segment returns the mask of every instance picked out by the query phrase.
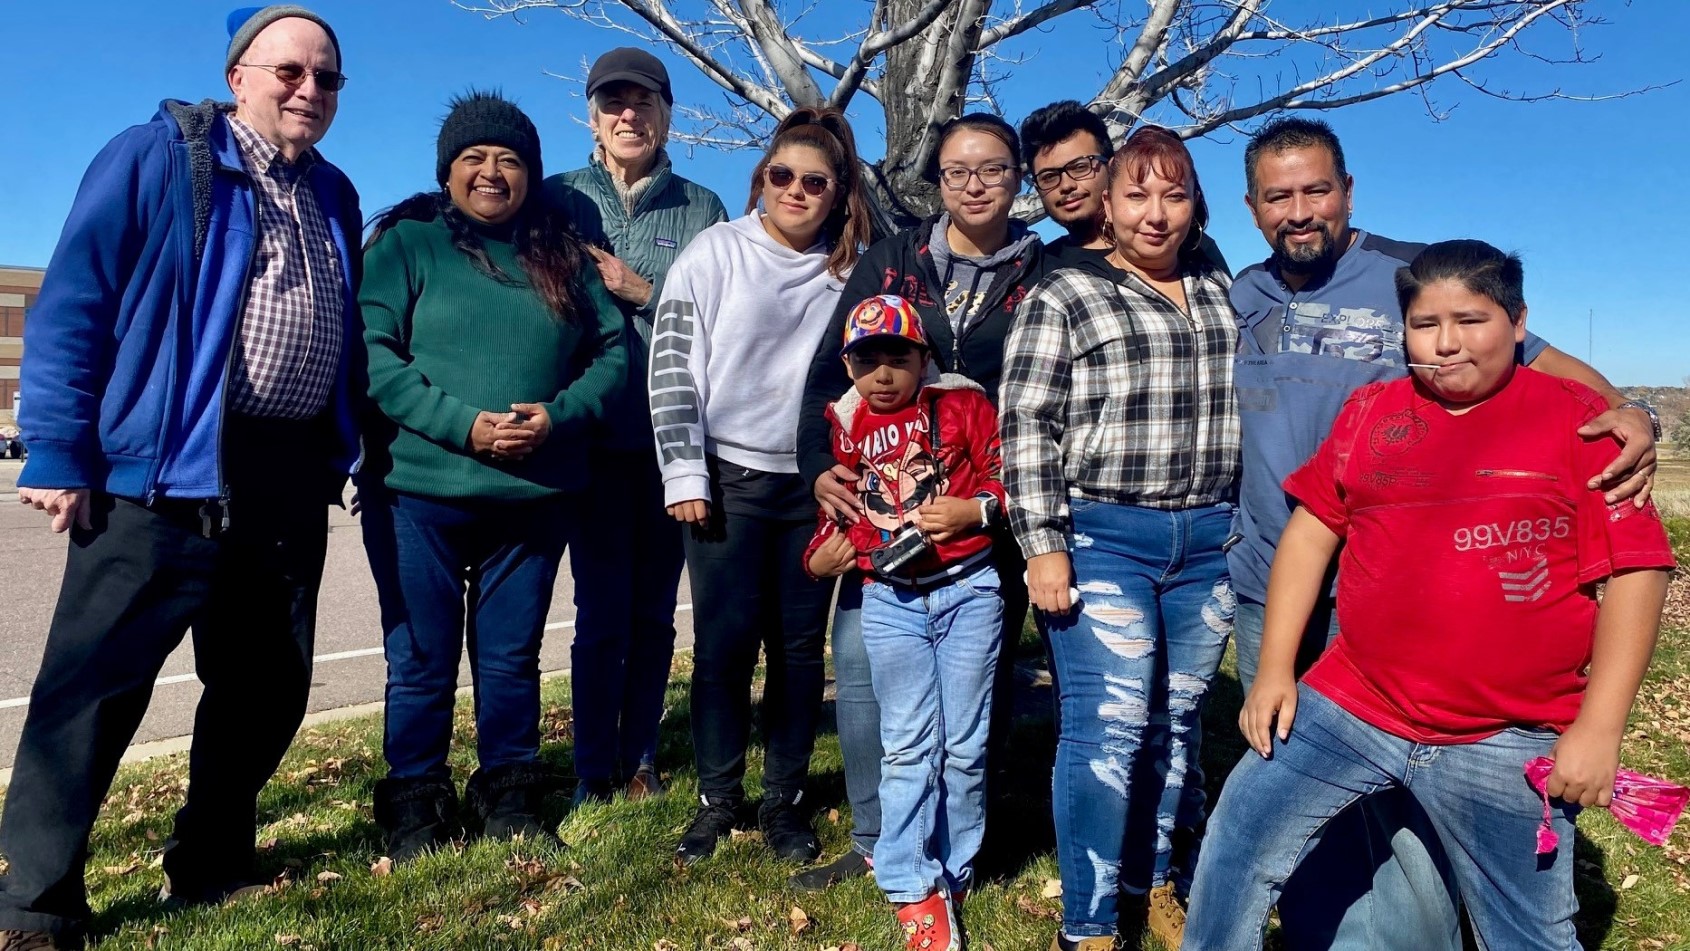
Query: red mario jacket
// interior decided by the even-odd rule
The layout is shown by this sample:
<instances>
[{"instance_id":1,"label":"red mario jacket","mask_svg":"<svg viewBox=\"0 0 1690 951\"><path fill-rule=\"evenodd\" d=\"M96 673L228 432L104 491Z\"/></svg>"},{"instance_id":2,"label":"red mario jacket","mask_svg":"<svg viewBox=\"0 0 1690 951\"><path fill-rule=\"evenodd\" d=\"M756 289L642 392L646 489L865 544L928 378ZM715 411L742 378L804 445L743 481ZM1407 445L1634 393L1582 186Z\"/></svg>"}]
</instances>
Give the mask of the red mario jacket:
<instances>
[{"instance_id":1,"label":"red mario jacket","mask_svg":"<svg viewBox=\"0 0 1690 951\"><path fill-rule=\"evenodd\" d=\"M854 387L826 409L833 453L838 462L858 473L857 487L866 515L845 529L858 553L857 566L867 575L873 574L870 552L887 544L901 528L913 522L916 509L936 496L989 499L994 521L1001 517L1005 498L1001 478L1001 446L996 412L979 385L961 375L947 374L921 388L912 404L892 414L872 413ZM991 534L978 529L936 545L892 581L926 583L959 573L990 556ZM823 511L818 517L818 528L803 556L807 572L810 556L830 537L843 529ZM932 438L935 412L938 419L938 440Z\"/></svg>"}]
</instances>

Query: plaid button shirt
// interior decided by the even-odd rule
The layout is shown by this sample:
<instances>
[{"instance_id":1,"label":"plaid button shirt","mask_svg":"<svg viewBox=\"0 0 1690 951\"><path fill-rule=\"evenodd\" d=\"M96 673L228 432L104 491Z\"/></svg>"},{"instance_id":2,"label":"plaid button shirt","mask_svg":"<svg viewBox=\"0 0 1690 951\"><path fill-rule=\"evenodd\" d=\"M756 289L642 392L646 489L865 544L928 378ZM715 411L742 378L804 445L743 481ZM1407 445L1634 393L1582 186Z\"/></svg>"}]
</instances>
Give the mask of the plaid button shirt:
<instances>
[{"instance_id":1,"label":"plaid button shirt","mask_svg":"<svg viewBox=\"0 0 1690 951\"><path fill-rule=\"evenodd\" d=\"M1063 268L1048 275L1022 303L1006 341L1001 399L1005 476L1012 526L1027 558L1065 549L1069 496L1173 511L1234 499L1240 468L1240 423L1233 385L1233 362L1239 335L1227 294L1229 281L1217 271L1186 272L1183 278L1189 316L1133 274L1117 282L1085 268Z\"/></svg>"},{"instance_id":2,"label":"plaid button shirt","mask_svg":"<svg viewBox=\"0 0 1690 951\"><path fill-rule=\"evenodd\" d=\"M327 404L336 379L343 343L344 280L331 234L307 178L316 153L310 151L291 164L281 159L278 148L240 120L228 117L244 163L255 185L259 233L230 385L233 409L245 415L304 420L319 414Z\"/></svg>"}]
</instances>

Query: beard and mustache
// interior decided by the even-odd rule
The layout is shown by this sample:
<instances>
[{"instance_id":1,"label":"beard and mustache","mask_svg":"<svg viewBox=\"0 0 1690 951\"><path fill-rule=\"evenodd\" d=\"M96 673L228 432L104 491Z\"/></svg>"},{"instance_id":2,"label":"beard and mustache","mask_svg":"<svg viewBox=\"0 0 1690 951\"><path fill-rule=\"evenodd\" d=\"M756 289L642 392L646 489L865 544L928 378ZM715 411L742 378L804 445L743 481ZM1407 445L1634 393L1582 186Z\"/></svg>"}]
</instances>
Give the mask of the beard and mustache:
<instances>
[{"instance_id":1,"label":"beard and mustache","mask_svg":"<svg viewBox=\"0 0 1690 951\"><path fill-rule=\"evenodd\" d=\"M1280 228L1273 244L1274 257L1281 270L1299 274L1310 274L1330 269L1337 256L1338 249L1332 225L1322 222L1305 229L1286 226ZM1311 232L1320 234L1321 240L1312 243L1292 244L1288 238L1293 232L1305 234Z\"/></svg>"}]
</instances>

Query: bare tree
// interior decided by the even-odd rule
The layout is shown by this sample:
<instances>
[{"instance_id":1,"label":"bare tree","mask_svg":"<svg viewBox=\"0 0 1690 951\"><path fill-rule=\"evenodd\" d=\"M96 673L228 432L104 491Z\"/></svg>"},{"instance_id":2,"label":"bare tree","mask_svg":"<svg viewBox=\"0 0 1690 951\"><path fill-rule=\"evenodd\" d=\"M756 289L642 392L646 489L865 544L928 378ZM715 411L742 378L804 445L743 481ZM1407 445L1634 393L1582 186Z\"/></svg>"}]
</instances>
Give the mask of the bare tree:
<instances>
[{"instance_id":1,"label":"bare tree","mask_svg":"<svg viewBox=\"0 0 1690 951\"><path fill-rule=\"evenodd\" d=\"M772 0L453 0L460 7L496 18L553 9L580 21L671 47L726 91L724 106L682 108L692 127L675 131L677 140L725 148L758 146L774 122L798 106L829 104L861 113L865 96L881 110L886 136L885 156L866 165L886 226L906 223L936 207L936 196L923 178L941 124L971 108L993 108L998 85L1010 81L1015 63L1040 45L1033 38L1087 15L1110 50L1114 71L1090 96L1090 108L1107 119L1117 141L1149 113L1188 139L1279 110L1330 109L1415 90L1435 117L1439 108L1425 93L1434 81L1460 82L1482 94L1517 100L1576 98L1558 89L1498 89L1473 73L1474 65L1503 54L1557 63L1589 62L1580 45L1580 30L1599 22L1583 13L1588 0L1380 0L1381 12L1289 23L1273 16L1270 0L860 0L851 6L868 14L855 32L807 35L814 8L791 9ZM1042 213L1034 196L1024 195L1017 213L1031 220ZM1526 46L1527 39L1559 44L1553 55ZM845 0L828 0L828 17L836 23ZM1062 95L1083 99L1088 90L1072 89ZM1043 55L1065 55L1046 46Z\"/></svg>"}]
</instances>

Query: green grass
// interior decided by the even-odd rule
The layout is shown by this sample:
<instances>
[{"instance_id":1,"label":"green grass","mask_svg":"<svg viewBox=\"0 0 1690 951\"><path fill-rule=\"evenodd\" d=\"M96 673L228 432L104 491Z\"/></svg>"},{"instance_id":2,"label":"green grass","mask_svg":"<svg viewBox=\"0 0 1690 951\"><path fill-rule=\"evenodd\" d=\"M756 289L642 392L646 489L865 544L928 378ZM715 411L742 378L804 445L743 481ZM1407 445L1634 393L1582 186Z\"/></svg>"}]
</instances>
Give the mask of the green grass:
<instances>
[{"instance_id":1,"label":"green grass","mask_svg":"<svg viewBox=\"0 0 1690 951\"><path fill-rule=\"evenodd\" d=\"M646 803L614 802L563 816L564 798L553 799L568 851L480 841L377 876L370 868L380 855L380 838L369 813L372 787L382 773L379 717L332 724L303 732L261 802L262 867L277 878L272 893L237 906L170 914L155 899L162 880L157 857L185 782L186 758L174 756L124 768L95 830L88 874L98 949L511 949L639 951L878 949L900 948L887 906L871 881L862 878L821 894L794 893L785 884L792 867L773 859L750 834L734 838L713 858L683 873L670 864L672 845L692 814L696 786L689 770L676 769L668 798ZM1045 884L1056 877L1048 799L1052 739L1047 721L1025 714L1017 725L1015 783L1008 806L990 816L989 851L980 861L985 883L969 898L965 919L976 951L1044 951L1060 917L1060 899L1044 897ZM1594 809L1581 820L1577 847L1581 937L1591 949L1690 949L1690 823L1682 823L1665 849L1647 846ZM1674 580L1670 618L1623 751L1626 766L1690 782L1690 581ZM830 727L818 741L813 770L817 824L828 858L847 848L849 824L838 745ZM1243 750L1234 724L1240 695L1229 658L1207 709L1204 754L1212 794ZM545 685L545 756L568 773L570 738L567 683L556 679ZM678 766L689 762L685 659L669 693L662 762ZM459 710L453 767L461 784L472 767L473 733L466 707ZM1036 713L1045 695L1034 689L1019 698L1024 714ZM1671 519L1683 559L1690 520ZM762 762L753 750L750 787L754 790Z\"/></svg>"}]
</instances>

